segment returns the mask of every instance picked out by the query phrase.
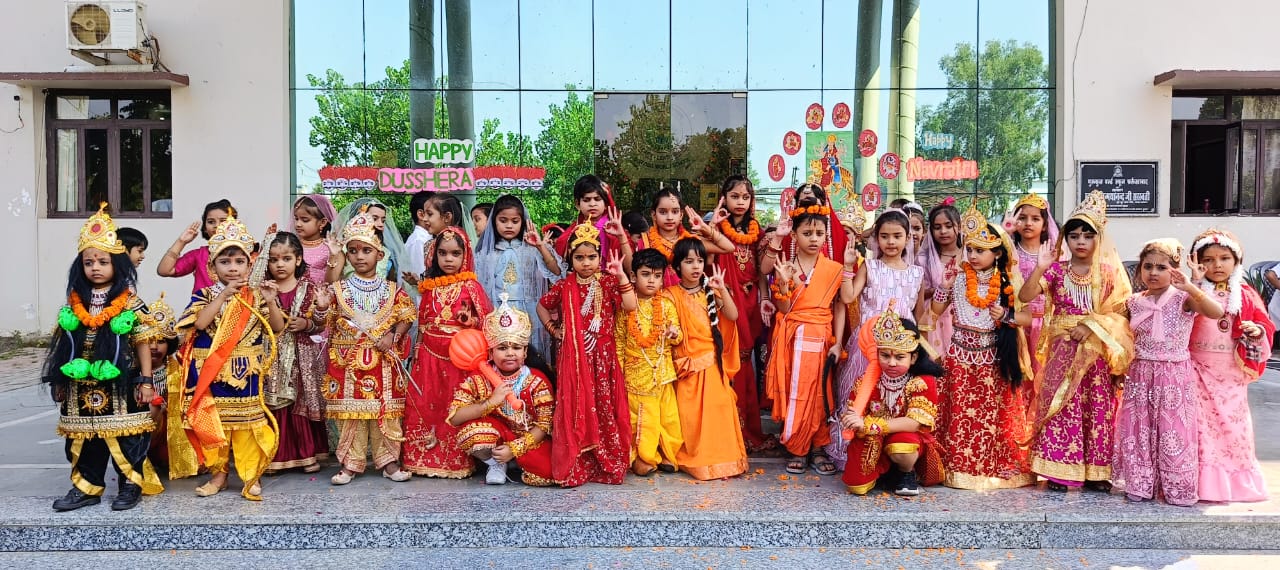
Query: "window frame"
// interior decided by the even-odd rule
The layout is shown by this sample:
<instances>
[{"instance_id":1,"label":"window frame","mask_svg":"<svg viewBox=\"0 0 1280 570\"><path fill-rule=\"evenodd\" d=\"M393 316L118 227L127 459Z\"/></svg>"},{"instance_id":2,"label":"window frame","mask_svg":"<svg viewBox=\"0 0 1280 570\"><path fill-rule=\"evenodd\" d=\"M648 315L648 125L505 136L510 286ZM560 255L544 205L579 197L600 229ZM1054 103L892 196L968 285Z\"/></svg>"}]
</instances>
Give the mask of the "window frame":
<instances>
[{"instance_id":1,"label":"window frame","mask_svg":"<svg viewBox=\"0 0 1280 570\"><path fill-rule=\"evenodd\" d=\"M161 98L167 101L172 119L172 99L170 90L160 89L142 90L102 89L48 89L45 98L45 157L47 207L46 218L81 218L97 210L97 204L88 204L86 161L87 130L107 130L107 161L109 176L107 183L107 199L112 218L157 219L172 219L172 211L164 212L152 211L151 131L160 130L172 131L172 120L142 119L121 119L118 114L121 100L144 98ZM121 161L120 134L126 130L140 130L142 134L142 211L121 211ZM76 197L81 209L76 211L58 211L58 146L57 135L60 130L74 130L77 134L76 145ZM111 119L61 119L56 116L59 97L86 97L110 100Z\"/></svg>"}]
</instances>

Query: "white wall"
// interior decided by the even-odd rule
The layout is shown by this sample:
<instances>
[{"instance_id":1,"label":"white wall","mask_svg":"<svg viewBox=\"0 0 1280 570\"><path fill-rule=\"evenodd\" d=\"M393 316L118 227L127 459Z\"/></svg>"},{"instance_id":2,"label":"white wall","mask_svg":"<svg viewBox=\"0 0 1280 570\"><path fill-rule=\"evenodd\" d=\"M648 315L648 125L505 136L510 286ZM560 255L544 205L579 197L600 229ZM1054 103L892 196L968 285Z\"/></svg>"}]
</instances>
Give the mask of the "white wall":
<instances>
[{"instance_id":1,"label":"white wall","mask_svg":"<svg viewBox=\"0 0 1280 570\"><path fill-rule=\"evenodd\" d=\"M1172 88L1153 86L1154 75L1173 69L1212 70L1280 70L1280 50L1275 49L1275 22L1280 21L1280 2L1259 2L1255 0L1219 0L1210 4L1194 0L1151 0L1093 1L1086 4L1085 0L1057 0L1057 172L1058 220L1074 209L1077 193L1076 160L1159 160L1159 201L1157 218L1112 218L1108 227L1123 259L1135 259L1143 241L1159 237L1176 237L1189 247L1195 235L1207 227L1222 227L1237 233L1245 247L1246 263L1280 259L1280 240L1275 239L1280 226L1278 217L1168 217L1170 192L1170 137Z\"/></svg>"},{"instance_id":2,"label":"white wall","mask_svg":"<svg viewBox=\"0 0 1280 570\"><path fill-rule=\"evenodd\" d=\"M155 299L163 289L169 302L180 310L188 299L192 278L166 279L154 274L161 256L185 226L198 219L205 203L224 197L230 199L254 233L263 231L268 223L282 219L287 208L289 176L288 2L252 0L151 0L145 4L148 30L161 40L162 60L172 71L190 76L190 86L172 89L174 218L120 221L142 230L151 241L147 259L140 270L140 289L145 300ZM0 212L0 237L7 253L0 302L0 332L49 330L64 299L66 272L74 257L81 220L43 218L47 203L42 123L44 95L37 89L23 89L0 83L0 129L11 130L15 127L12 96L21 95L24 128L12 134L0 133L0 200L12 206ZM63 1L12 2L0 22L0 71L61 71L68 65L85 65L65 49Z\"/></svg>"}]
</instances>

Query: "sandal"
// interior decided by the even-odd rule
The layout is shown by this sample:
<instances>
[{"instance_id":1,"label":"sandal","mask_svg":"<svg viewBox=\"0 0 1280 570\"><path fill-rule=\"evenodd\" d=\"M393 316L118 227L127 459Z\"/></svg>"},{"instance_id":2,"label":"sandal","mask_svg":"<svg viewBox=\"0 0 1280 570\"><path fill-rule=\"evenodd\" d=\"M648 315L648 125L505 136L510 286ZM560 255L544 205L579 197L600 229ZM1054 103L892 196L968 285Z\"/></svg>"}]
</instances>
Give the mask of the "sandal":
<instances>
[{"instance_id":1,"label":"sandal","mask_svg":"<svg viewBox=\"0 0 1280 570\"><path fill-rule=\"evenodd\" d=\"M1049 491L1058 492L1067 492L1068 488L1066 485L1052 481L1047 481L1046 487Z\"/></svg>"},{"instance_id":2,"label":"sandal","mask_svg":"<svg viewBox=\"0 0 1280 570\"><path fill-rule=\"evenodd\" d=\"M1103 493L1110 493L1112 489L1111 483L1107 481L1088 481L1084 483L1084 487L1091 490Z\"/></svg>"},{"instance_id":3,"label":"sandal","mask_svg":"<svg viewBox=\"0 0 1280 570\"><path fill-rule=\"evenodd\" d=\"M785 469L788 473L795 474L803 474L806 470L808 466L808 459L804 456L793 456L786 465Z\"/></svg>"},{"instance_id":4,"label":"sandal","mask_svg":"<svg viewBox=\"0 0 1280 570\"><path fill-rule=\"evenodd\" d=\"M815 452L810 455L810 463L816 473L823 476L830 476L836 474L837 470L835 465L825 453L819 452Z\"/></svg>"},{"instance_id":5,"label":"sandal","mask_svg":"<svg viewBox=\"0 0 1280 570\"><path fill-rule=\"evenodd\" d=\"M632 472L636 475L642 477L646 477L650 476L657 471L657 467L637 458L632 465Z\"/></svg>"}]
</instances>

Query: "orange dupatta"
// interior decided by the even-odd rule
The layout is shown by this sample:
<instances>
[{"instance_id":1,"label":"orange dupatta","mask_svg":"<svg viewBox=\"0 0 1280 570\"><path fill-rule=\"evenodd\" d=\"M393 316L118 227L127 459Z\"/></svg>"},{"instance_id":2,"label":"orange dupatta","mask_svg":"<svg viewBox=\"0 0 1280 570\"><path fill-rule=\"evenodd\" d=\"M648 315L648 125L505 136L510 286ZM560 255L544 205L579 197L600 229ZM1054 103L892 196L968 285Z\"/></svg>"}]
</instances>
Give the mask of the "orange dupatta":
<instances>
[{"instance_id":1,"label":"orange dupatta","mask_svg":"<svg viewBox=\"0 0 1280 570\"><path fill-rule=\"evenodd\" d=\"M253 311L244 309L252 307L254 292L246 287L234 297L237 302L229 305L225 317L230 323L229 327L220 326L214 336L210 351L201 368L190 406L185 414L186 434L195 451L200 464L204 463L204 449L220 447L227 444L216 405L212 397L208 396L210 387L227 361L247 327ZM181 359L184 369L188 369L195 335L189 336L183 350Z\"/></svg>"}]
</instances>

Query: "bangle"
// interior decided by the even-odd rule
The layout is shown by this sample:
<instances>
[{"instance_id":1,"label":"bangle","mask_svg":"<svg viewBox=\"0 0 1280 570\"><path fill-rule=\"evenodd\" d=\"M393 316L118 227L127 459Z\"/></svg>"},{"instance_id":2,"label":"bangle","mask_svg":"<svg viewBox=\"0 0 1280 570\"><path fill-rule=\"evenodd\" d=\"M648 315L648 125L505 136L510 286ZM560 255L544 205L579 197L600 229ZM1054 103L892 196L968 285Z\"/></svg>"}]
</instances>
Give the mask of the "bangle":
<instances>
[{"instance_id":1,"label":"bangle","mask_svg":"<svg viewBox=\"0 0 1280 570\"><path fill-rule=\"evenodd\" d=\"M946 303L950 301L951 295L951 291L946 288L939 288L934 290L932 298L933 301L939 303Z\"/></svg>"},{"instance_id":2,"label":"bangle","mask_svg":"<svg viewBox=\"0 0 1280 570\"><path fill-rule=\"evenodd\" d=\"M857 273L853 271L849 271L845 270L847 271L842 271L842 278L845 279L851 279L855 278L856 274Z\"/></svg>"},{"instance_id":3,"label":"bangle","mask_svg":"<svg viewBox=\"0 0 1280 570\"><path fill-rule=\"evenodd\" d=\"M860 431L863 436L877 436L885 434L888 430L888 424L887 420L881 417L869 417L864 419L864 426Z\"/></svg>"},{"instance_id":4,"label":"bangle","mask_svg":"<svg viewBox=\"0 0 1280 570\"><path fill-rule=\"evenodd\" d=\"M634 291L634 286L631 282L627 282L619 285L619 292L622 294L628 293Z\"/></svg>"}]
</instances>

